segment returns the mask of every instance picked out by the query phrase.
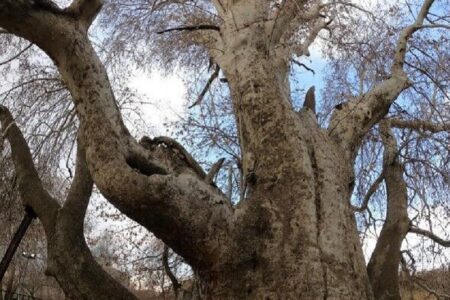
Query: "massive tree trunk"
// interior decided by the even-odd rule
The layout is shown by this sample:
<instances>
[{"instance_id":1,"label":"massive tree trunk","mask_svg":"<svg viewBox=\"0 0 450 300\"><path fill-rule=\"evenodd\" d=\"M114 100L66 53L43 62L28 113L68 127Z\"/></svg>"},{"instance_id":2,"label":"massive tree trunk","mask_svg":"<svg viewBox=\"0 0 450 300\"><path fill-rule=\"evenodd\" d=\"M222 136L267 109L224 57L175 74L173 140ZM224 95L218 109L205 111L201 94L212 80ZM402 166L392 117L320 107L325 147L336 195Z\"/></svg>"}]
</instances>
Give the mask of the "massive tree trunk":
<instances>
[{"instance_id":1,"label":"massive tree trunk","mask_svg":"<svg viewBox=\"0 0 450 300\"><path fill-rule=\"evenodd\" d=\"M371 295L365 272L365 266L352 212L349 203L353 179L352 162L342 158L343 149L328 136L326 131L319 128L314 114L309 108L297 113L292 108L288 83L287 58L276 56L268 57L266 47L253 47L252 43L262 43L258 38L263 36L256 24L254 28L249 28L244 37L234 35L234 39L246 39L239 55L232 55L234 48L217 59L226 75L230 86L243 156L243 171L246 184L246 196L244 202L238 205L237 225L233 233L236 252L230 261L223 259L217 270L201 270L200 280L206 276L205 289L214 296L233 291L232 297L257 299L266 296L276 298L281 293L290 298L317 299L321 298L366 299ZM218 280L211 286L210 278Z\"/></svg>"},{"instance_id":2,"label":"massive tree trunk","mask_svg":"<svg viewBox=\"0 0 450 300\"><path fill-rule=\"evenodd\" d=\"M284 24L294 17L289 14L280 16L280 23L267 22L267 8L263 1L227 1L227 6L217 8L224 20L220 35L216 32L200 37L210 49L210 53L226 75L230 86L243 156L243 170L246 183L245 198L235 208L216 187L205 180L204 174L186 153L172 148L178 145L167 140L148 140L140 145L132 138L123 123L105 70L88 39L87 31L101 5L100 1L76 1L66 10L37 8L24 2L0 1L0 26L37 44L53 59L72 95L82 129L82 138L90 174L103 195L122 212L152 232L183 257L193 268L199 281L201 296L207 299L373 299L354 217L349 202L353 187L353 164L361 139L371 127L382 119L399 93L409 86L402 68L407 41L427 13L427 5L415 25L405 29L399 40L391 76L359 99L338 107L328 129L319 128L313 111L307 108L298 113L292 109L288 80L288 61L291 53L283 43ZM65 223L56 221L41 209L35 209L46 227L60 227L60 233L51 235L50 258L58 270L75 258L69 256L61 258L59 253L71 243L64 235L71 230ZM70 296L97 299L94 285L81 281L83 291L72 292L70 284L87 272L100 273L96 266L78 264L76 272L54 272ZM83 242L74 244L90 261ZM104 279L105 287L111 281ZM116 287L123 294L129 296L126 292ZM302 51L307 52L307 44ZM98 280L94 277L85 280Z\"/></svg>"}]
</instances>

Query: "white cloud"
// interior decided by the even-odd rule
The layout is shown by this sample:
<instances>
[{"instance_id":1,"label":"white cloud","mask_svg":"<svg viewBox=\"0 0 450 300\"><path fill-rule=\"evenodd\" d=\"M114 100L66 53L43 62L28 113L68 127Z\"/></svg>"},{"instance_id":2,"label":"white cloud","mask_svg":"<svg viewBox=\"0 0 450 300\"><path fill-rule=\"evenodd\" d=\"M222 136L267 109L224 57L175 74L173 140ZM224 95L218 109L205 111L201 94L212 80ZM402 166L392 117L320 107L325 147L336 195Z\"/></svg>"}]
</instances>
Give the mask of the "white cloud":
<instances>
[{"instance_id":1,"label":"white cloud","mask_svg":"<svg viewBox=\"0 0 450 300\"><path fill-rule=\"evenodd\" d=\"M149 120L150 125L156 130L156 133L161 134L165 129L164 123L177 121L182 116L186 113L186 88L181 78L175 75L163 76L159 73L156 72L151 74L139 73L130 80L130 86L142 94L147 104L143 105L142 109L147 120Z\"/></svg>"}]
</instances>

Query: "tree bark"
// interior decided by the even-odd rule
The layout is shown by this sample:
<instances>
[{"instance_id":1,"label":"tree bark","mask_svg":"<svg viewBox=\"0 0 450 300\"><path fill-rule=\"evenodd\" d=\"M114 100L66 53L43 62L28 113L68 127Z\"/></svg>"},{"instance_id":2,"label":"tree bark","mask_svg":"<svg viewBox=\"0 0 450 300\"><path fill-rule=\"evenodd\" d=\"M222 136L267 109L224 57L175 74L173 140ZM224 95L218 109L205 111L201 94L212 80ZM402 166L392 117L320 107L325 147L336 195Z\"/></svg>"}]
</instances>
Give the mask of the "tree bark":
<instances>
[{"instance_id":1,"label":"tree bark","mask_svg":"<svg viewBox=\"0 0 450 300\"><path fill-rule=\"evenodd\" d=\"M53 59L72 95L81 125L82 139L90 175L102 194L122 212L152 232L186 260L193 268L199 282L201 297L208 299L369 299L373 297L350 202L354 182L353 165L362 137L383 118L399 94L410 84L402 69L407 40L423 21L431 1L426 1L416 23L400 35L391 76L359 99L336 109L328 129L319 128L313 111L306 109L297 114L292 108L288 80L291 51L283 42L285 27L279 28L268 16L268 2L255 0L229 1L218 9L223 21L219 31L213 30L198 36L227 77L231 92L241 145L246 192L244 200L234 207L216 187L205 180L204 174L178 144L164 140L165 148L157 141L149 139L146 145L137 143L130 135L123 123L107 75L88 38L87 32L101 1L76 1L68 11L37 9L23 1L15 3L0 0L0 26L37 44ZM133 298L98 270L80 237L80 224L72 230L75 220L52 204L53 214L50 218L44 210L36 211L46 227L59 229L49 232L51 266L61 284L71 297L101 297L102 292L114 291L112 298ZM75 259L74 253L81 253L82 258L72 272L62 268ZM300 51L304 54L318 32L315 27ZM43 196L48 198L35 179L30 184ZM282 24L297 18L289 13L283 17ZM85 277L88 272L100 274L101 278ZM77 250L61 258L61 250ZM32 180L36 173L24 172ZM307 20L310 12L306 12L300 17ZM21 169L21 163L16 159L16 169Z\"/></svg>"},{"instance_id":2,"label":"tree bark","mask_svg":"<svg viewBox=\"0 0 450 300\"><path fill-rule=\"evenodd\" d=\"M85 153L83 145L79 142L77 150L77 164L75 177L66 201L62 207L47 192L43 187L35 169L29 149L22 134L13 119L9 111L4 107L0 106L0 119L3 129L8 128L5 134L11 146L12 154L17 175L20 194L25 205L31 206L43 224L46 235L48 248L48 266L47 273L55 277L69 299L136 299L136 297L102 269L92 256L84 238L83 229L84 217L91 193L93 183L85 162Z\"/></svg>"},{"instance_id":3,"label":"tree bark","mask_svg":"<svg viewBox=\"0 0 450 300\"><path fill-rule=\"evenodd\" d=\"M206 270L198 270L203 293L209 297L216 298L256 299L265 297L274 298L279 297L309 299L328 298L351 299L371 299L371 294L355 223L348 201L351 190L352 175L351 162L340 159L341 148L318 126L313 111L305 110L299 116L292 108L284 73L276 74L273 70L280 70L276 60L265 59L263 51L260 55L253 53L242 58L236 57L227 65L220 65L229 79L240 136L243 156L244 175L247 187L246 198L236 209L237 220L230 257L221 257L222 263Z\"/></svg>"},{"instance_id":4,"label":"tree bark","mask_svg":"<svg viewBox=\"0 0 450 300\"><path fill-rule=\"evenodd\" d=\"M10 300L13 298L14 290L15 268L16 270L15 264L12 264L12 265L9 277L7 281L6 282L6 287L4 300Z\"/></svg>"},{"instance_id":5,"label":"tree bark","mask_svg":"<svg viewBox=\"0 0 450 300\"><path fill-rule=\"evenodd\" d=\"M368 273L374 293L376 299L400 299L399 276L399 269L401 258L400 252L402 243L409 229L409 220L407 212L407 189L406 184L403 178L403 166L399 159L397 143L394 135L387 122L382 122L380 126L382 138L384 146L383 169L384 176L387 192L387 215L375 248L368 265Z\"/></svg>"},{"instance_id":6,"label":"tree bark","mask_svg":"<svg viewBox=\"0 0 450 300\"><path fill-rule=\"evenodd\" d=\"M91 194L93 182L89 174L85 160L85 152L82 145L78 144L77 166L74 180L71 189L64 205L59 211L56 220L54 234L48 238L48 267L46 273L54 276L64 291L67 297L71 299L137 299L134 295L104 271L94 258L91 253L85 241L83 232L84 218Z\"/></svg>"}]
</instances>

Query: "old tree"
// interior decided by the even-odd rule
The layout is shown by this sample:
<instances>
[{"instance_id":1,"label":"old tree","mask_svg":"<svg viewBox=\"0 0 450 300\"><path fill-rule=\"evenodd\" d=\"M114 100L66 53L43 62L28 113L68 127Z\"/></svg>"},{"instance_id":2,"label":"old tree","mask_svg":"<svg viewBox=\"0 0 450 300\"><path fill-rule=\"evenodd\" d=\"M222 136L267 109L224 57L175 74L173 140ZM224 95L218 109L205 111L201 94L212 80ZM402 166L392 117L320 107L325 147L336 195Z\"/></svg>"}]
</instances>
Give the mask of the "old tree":
<instances>
[{"instance_id":1,"label":"old tree","mask_svg":"<svg viewBox=\"0 0 450 300\"><path fill-rule=\"evenodd\" d=\"M399 143L395 130L406 130L410 137L420 132L418 139L449 131L448 97L448 42L446 34L450 27L448 2L427 0L404 4L395 27L383 22L383 17L348 1L284 0L137 1L108 3L99 36L125 51L132 51L127 39L143 53L144 61L154 59L169 66L175 62L190 68L207 56L214 70L206 88L220 75L223 86L228 86L239 151L236 163L241 174L240 201L232 203L230 193L223 193L212 180L216 167L207 175L194 159L174 140L166 138L144 138L138 142L126 127L104 64L99 58L88 31L103 6L102 0L75 0L66 6L43 0L0 0L0 35L16 36L37 46L51 58L75 108L78 125L76 172L65 201L58 200L43 187L28 145L7 106L0 106L1 134L9 142L23 202L34 209L45 230L48 246L47 273L56 279L70 299L135 299L134 295L109 276L94 260L83 238L83 220L94 183L105 198L123 213L153 233L183 258L194 270L201 299L399 299L399 267L402 261L401 244L408 232L426 236L446 247L449 242L412 222L408 216L410 182L404 179L405 143ZM313 91L308 92L305 107L298 111L293 105L290 77L292 62L307 67L298 60L310 55L310 46L320 38L326 53L341 63L328 77L326 98L333 98L329 118L317 118ZM386 218L367 268L360 242L355 214L367 210L369 200L383 180L386 187ZM368 136L378 136L383 155L380 174L360 205L352 205L358 156ZM400 113L389 114L399 96L403 102L431 99L419 115L427 118L419 119ZM345 63L359 65L353 73L361 82L344 81ZM374 27L363 37L356 31L366 26ZM438 150L445 153L448 142L445 138ZM419 85L431 81L435 89L426 89ZM442 175L448 187L448 170L444 169ZM434 41L421 39L425 30ZM431 62L419 64L422 59Z\"/></svg>"}]
</instances>

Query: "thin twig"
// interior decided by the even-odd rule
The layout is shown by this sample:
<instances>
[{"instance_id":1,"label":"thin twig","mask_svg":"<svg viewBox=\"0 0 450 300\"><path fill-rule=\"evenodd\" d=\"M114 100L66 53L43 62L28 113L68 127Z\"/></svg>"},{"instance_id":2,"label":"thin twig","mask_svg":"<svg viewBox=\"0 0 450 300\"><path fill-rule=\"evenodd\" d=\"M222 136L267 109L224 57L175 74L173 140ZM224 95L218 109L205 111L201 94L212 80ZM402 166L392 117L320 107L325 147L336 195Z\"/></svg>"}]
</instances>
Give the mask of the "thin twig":
<instances>
[{"instance_id":1,"label":"thin twig","mask_svg":"<svg viewBox=\"0 0 450 300\"><path fill-rule=\"evenodd\" d=\"M2 62L0 62L0 66L6 64L7 64L14 60L20 56L34 45L31 42L30 44L18 53L10 58Z\"/></svg>"}]
</instances>

